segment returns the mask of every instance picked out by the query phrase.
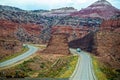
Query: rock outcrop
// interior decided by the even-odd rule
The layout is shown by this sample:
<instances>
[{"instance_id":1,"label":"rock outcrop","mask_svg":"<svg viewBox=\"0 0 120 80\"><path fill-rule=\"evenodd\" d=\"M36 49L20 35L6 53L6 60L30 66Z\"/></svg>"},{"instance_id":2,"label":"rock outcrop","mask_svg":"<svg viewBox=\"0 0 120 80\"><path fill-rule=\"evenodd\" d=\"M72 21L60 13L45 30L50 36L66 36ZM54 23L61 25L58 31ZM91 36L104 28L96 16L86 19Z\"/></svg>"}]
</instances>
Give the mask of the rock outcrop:
<instances>
[{"instance_id":1,"label":"rock outcrop","mask_svg":"<svg viewBox=\"0 0 120 80\"><path fill-rule=\"evenodd\" d=\"M27 24L21 23L21 24L7 20L0 20L0 36L4 36L5 37L10 36L14 37L13 36L20 40L20 41L24 42L28 41L29 42L34 42L34 43L38 42L39 37L42 27L42 26L34 24L28 23Z\"/></svg>"},{"instance_id":2,"label":"rock outcrop","mask_svg":"<svg viewBox=\"0 0 120 80\"><path fill-rule=\"evenodd\" d=\"M103 21L101 25L100 24L100 29L103 30L112 31L116 32L120 32L120 18L114 18L116 19L111 19Z\"/></svg>"},{"instance_id":3,"label":"rock outcrop","mask_svg":"<svg viewBox=\"0 0 120 80\"><path fill-rule=\"evenodd\" d=\"M117 19L113 19L107 20L102 23L100 29L101 27L101 30L95 34L94 38L94 42L93 53L96 53L101 61L102 61L110 66L114 68L120 68L120 19L116 18Z\"/></svg>"},{"instance_id":4,"label":"rock outcrop","mask_svg":"<svg viewBox=\"0 0 120 80\"><path fill-rule=\"evenodd\" d=\"M72 41L73 40L77 40L75 39L81 38L88 34L88 33L90 29L89 27L79 28L74 28L71 26L66 26L62 25L64 26L54 26L52 29L52 33L61 33L68 34L68 42Z\"/></svg>"},{"instance_id":5,"label":"rock outcrop","mask_svg":"<svg viewBox=\"0 0 120 80\"><path fill-rule=\"evenodd\" d=\"M62 55L60 54L64 55L68 55L70 53L69 50L68 44L67 35L62 33L57 33L59 34L53 34L51 40L50 38L50 42L49 42L47 47L43 52L43 54L59 54Z\"/></svg>"},{"instance_id":6,"label":"rock outcrop","mask_svg":"<svg viewBox=\"0 0 120 80\"><path fill-rule=\"evenodd\" d=\"M52 11L42 13L41 15L46 16L50 16L48 17L53 16L67 16L71 14L72 13L77 11L77 9L75 9L72 7L62 7L64 8L54 9L50 10Z\"/></svg>"},{"instance_id":7,"label":"rock outcrop","mask_svg":"<svg viewBox=\"0 0 120 80\"><path fill-rule=\"evenodd\" d=\"M77 49L75 48L81 48L83 50L90 52L92 52L94 43L94 32L91 32L89 33L83 37L69 42L69 47Z\"/></svg>"},{"instance_id":8,"label":"rock outcrop","mask_svg":"<svg viewBox=\"0 0 120 80\"><path fill-rule=\"evenodd\" d=\"M95 44L94 48L97 48L93 50L97 50L95 52L97 53L100 58L101 56L101 60L106 63L113 67L120 68L120 33L109 31L99 31L95 36Z\"/></svg>"}]
</instances>

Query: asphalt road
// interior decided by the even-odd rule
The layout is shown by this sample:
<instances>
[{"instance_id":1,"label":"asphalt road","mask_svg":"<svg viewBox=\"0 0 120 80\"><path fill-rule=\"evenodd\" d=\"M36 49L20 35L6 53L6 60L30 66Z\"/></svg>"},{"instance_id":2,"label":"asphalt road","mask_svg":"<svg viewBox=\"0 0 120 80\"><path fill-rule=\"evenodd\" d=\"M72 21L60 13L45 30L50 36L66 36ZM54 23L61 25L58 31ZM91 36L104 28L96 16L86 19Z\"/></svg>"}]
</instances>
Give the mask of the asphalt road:
<instances>
[{"instance_id":1,"label":"asphalt road","mask_svg":"<svg viewBox=\"0 0 120 80\"><path fill-rule=\"evenodd\" d=\"M20 61L28 57L34 53L39 49L33 46L29 45L28 46L29 50L26 52L16 57L6 61L0 63L0 67L5 67L11 65Z\"/></svg>"},{"instance_id":2,"label":"asphalt road","mask_svg":"<svg viewBox=\"0 0 120 80\"><path fill-rule=\"evenodd\" d=\"M75 71L71 77L70 80L97 80L97 79L94 73L93 66L90 55L83 51L79 52L76 52L76 50L73 50L71 51L77 53L80 57L80 59L79 60L76 68Z\"/></svg>"}]
</instances>

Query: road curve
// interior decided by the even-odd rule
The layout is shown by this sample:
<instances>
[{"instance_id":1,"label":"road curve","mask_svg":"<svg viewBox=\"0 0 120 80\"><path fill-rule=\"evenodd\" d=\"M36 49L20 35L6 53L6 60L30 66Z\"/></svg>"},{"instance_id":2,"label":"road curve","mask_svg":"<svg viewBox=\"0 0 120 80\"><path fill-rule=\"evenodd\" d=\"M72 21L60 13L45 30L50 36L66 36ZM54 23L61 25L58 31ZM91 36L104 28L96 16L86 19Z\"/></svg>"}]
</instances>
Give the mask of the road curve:
<instances>
[{"instance_id":1,"label":"road curve","mask_svg":"<svg viewBox=\"0 0 120 80\"><path fill-rule=\"evenodd\" d=\"M90 55L83 51L79 52L75 52L77 51L72 49L72 53L73 52L77 53L80 57L80 59L79 60L76 68L75 71L71 77L70 80L97 80L97 79L94 73L93 66Z\"/></svg>"},{"instance_id":2,"label":"road curve","mask_svg":"<svg viewBox=\"0 0 120 80\"><path fill-rule=\"evenodd\" d=\"M28 57L34 53L38 50L38 48L30 45L28 45L29 50L23 54L20 55L16 57L6 61L0 63L0 68L8 66L13 64L24 59Z\"/></svg>"}]
</instances>

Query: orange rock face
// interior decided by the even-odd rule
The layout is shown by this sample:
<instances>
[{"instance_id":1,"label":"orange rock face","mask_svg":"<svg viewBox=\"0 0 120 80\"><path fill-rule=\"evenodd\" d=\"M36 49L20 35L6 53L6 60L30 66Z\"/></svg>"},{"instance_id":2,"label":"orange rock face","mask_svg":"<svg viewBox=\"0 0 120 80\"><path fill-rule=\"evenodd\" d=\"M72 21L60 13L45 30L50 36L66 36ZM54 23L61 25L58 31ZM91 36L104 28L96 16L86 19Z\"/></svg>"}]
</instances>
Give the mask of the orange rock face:
<instances>
[{"instance_id":1,"label":"orange rock face","mask_svg":"<svg viewBox=\"0 0 120 80\"><path fill-rule=\"evenodd\" d=\"M23 27L28 33L33 34L38 34L36 35L40 34L40 32L42 28L42 26L34 24L28 23L27 24L21 23L21 24L10 21L6 20L0 20L0 36L13 35L14 35L14 33L18 27Z\"/></svg>"},{"instance_id":2,"label":"orange rock face","mask_svg":"<svg viewBox=\"0 0 120 80\"><path fill-rule=\"evenodd\" d=\"M102 22L101 27L100 25L101 30L107 30L111 31L120 32L120 19L109 19L111 20L106 20Z\"/></svg>"},{"instance_id":3,"label":"orange rock face","mask_svg":"<svg viewBox=\"0 0 120 80\"><path fill-rule=\"evenodd\" d=\"M110 65L112 67L116 68L120 68L120 60L119 62L120 58L120 53L119 55L120 51L120 19L113 19L109 20L103 21L103 23L102 23L100 28L101 28L99 32L96 33L95 38L95 44L94 48L97 48L92 51L96 51L94 52L97 53L100 58L101 56L100 60L105 63Z\"/></svg>"},{"instance_id":4,"label":"orange rock face","mask_svg":"<svg viewBox=\"0 0 120 80\"><path fill-rule=\"evenodd\" d=\"M76 39L81 38L88 34L88 30L90 30L88 28L84 26L83 28L72 28L72 26L54 26L52 29L52 33L64 33L70 35L68 37L68 41L71 41Z\"/></svg>"},{"instance_id":5,"label":"orange rock face","mask_svg":"<svg viewBox=\"0 0 120 80\"><path fill-rule=\"evenodd\" d=\"M49 41L47 48L42 52L45 54L59 54L68 55L69 53L69 49L68 44L67 35L62 33L57 33L59 34L53 34L51 40L50 38L50 43Z\"/></svg>"},{"instance_id":6,"label":"orange rock face","mask_svg":"<svg viewBox=\"0 0 120 80\"><path fill-rule=\"evenodd\" d=\"M95 36L95 46L93 47L96 47L96 52L97 52L99 57L101 57L101 60L104 62L109 64L113 67L115 67L120 68L120 64L119 66L120 62L119 63L120 55L120 37L119 33L110 31L109 32L107 31L99 31Z\"/></svg>"},{"instance_id":7,"label":"orange rock face","mask_svg":"<svg viewBox=\"0 0 120 80\"><path fill-rule=\"evenodd\" d=\"M41 31L42 26L34 24L28 23L27 24L21 23L21 24L6 20L0 20L0 59L2 59L6 57L7 56L9 56L16 53L16 52L20 52L22 48L22 43L15 38L15 33L17 30L17 28L21 26L21 27L25 29L25 30L28 34L33 35L35 34L36 36L40 34L40 29Z\"/></svg>"}]
</instances>

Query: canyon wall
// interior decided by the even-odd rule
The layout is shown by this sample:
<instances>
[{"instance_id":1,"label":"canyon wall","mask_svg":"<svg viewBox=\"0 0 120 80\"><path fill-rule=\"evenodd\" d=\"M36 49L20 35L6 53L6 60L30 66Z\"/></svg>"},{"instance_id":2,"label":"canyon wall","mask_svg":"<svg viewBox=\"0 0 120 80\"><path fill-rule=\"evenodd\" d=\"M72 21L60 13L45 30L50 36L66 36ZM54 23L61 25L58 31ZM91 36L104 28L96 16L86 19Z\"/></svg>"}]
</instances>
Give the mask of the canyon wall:
<instances>
[{"instance_id":1,"label":"canyon wall","mask_svg":"<svg viewBox=\"0 0 120 80\"><path fill-rule=\"evenodd\" d=\"M94 37L94 46L93 53L96 53L101 61L102 61L112 67L119 68L120 68L120 30L119 32L120 28L120 19L113 19L105 21L101 24L101 30L96 33Z\"/></svg>"}]
</instances>

